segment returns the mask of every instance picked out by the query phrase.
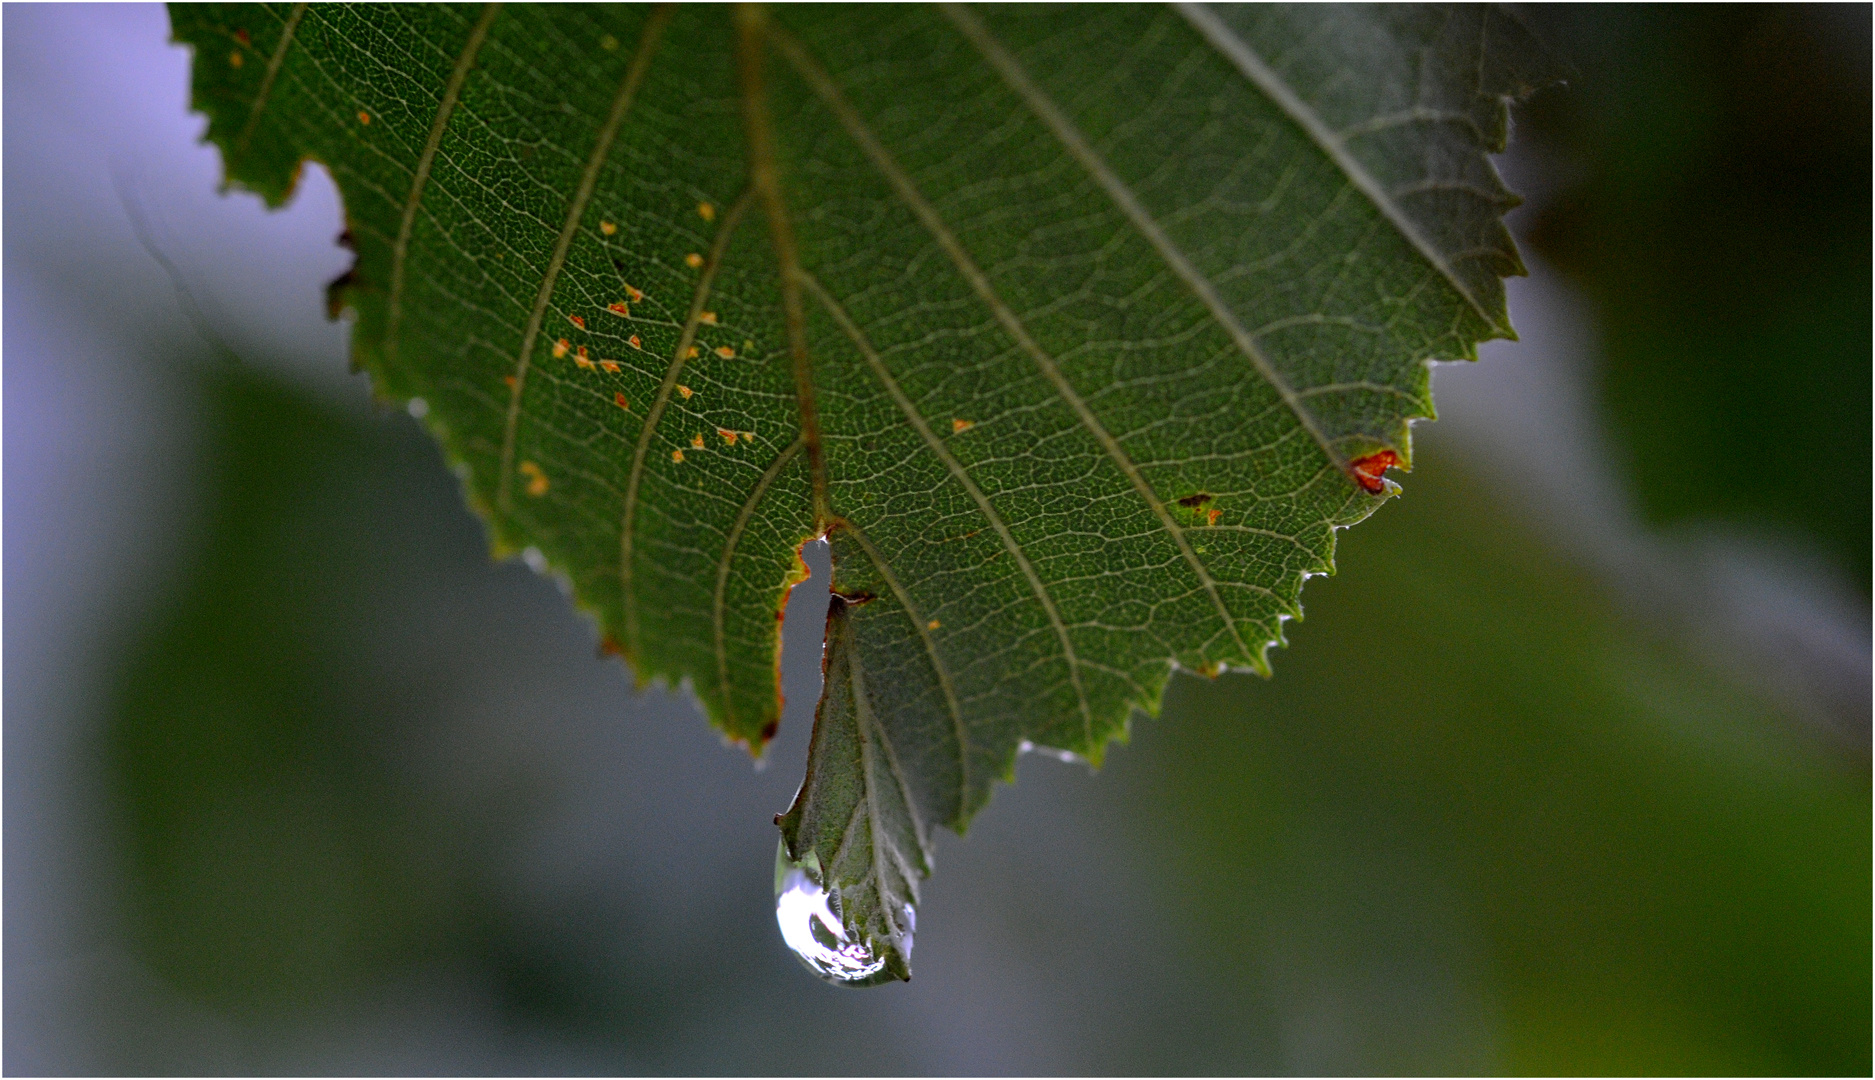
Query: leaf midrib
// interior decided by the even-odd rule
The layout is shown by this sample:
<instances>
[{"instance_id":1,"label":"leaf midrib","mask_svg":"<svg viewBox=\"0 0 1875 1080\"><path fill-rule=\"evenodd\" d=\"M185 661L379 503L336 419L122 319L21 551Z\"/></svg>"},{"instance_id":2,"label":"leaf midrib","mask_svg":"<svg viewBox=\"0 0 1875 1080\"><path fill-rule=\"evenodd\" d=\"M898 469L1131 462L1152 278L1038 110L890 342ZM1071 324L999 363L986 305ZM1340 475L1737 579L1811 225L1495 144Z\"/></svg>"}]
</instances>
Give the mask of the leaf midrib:
<instances>
[{"instance_id":1,"label":"leaf midrib","mask_svg":"<svg viewBox=\"0 0 1875 1080\"><path fill-rule=\"evenodd\" d=\"M760 78L760 53L772 45L834 114L903 206L924 225L1001 325L1038 366L1055 392L1145 501L1192 571L1243 655L1254 658L1204 562L1130 457L989 283L985 275L800 41L745 5L735 17L750 160L750 186L726 215L695 293L677 348L639 435L626 488L621 526L621 577L628 648L635 659L639 651L637 608L632 571L635 519L648 450L698 330L698 321L730 237L751 199L763 200L774 239L796 376L802 436L769 467L774 473L797 449L807 450L814 481L816 531L842 524L826 503L826 480L812 408L813 377L804 339L799 292L806 282L850 335L858 331L830 295L800 269L779 182ZM944 13L1025 106L1095 180L1144 240L1192 291L1302 425L1337 472L1348 468L1301 400L1314 391L1298 393L1288 386L1217 294L1077 130L971 11L944 4ZM595 141L522 337L504 433L496 504L505 512L510 506L515 438L531 353L558 276L615 137L651 62L670 11L661 7L648 21L605 124ZM1091 746L1095 724L1068 629L1008 525L899 389L893 400L956 479L964 486L1021 566L1060 643ZM473 57L500 4L490 4L471 33L436 117L425 154L432 157ZM968 733L934 639L918 625L956 723L967 791ZM1180 13L1228 59L1237 59L1205 29L1217 20L1208 11L1181 4ZM1356 187L1373 197L1341 153L1315 140ZM891 394L897 385L867 342L854 338ZM404 217L411 218L424 188L421 160ZM1425 242L1384 205L1381 211L1420 248ZM887 577L896 584L882 553L869 543L863 545ZM770 485L760 484L743 510L749 518ZM1477 303L1432 252L1435 264L1473 305ZM276 67L291 42L291 21L269 69ZM1246 72L1245 76L1288 113L1284 100ZM727 536L721 562L729 560L735 545ZM727 665L718 626L718 666ZM1250 584L1252 590L1275 598L1269 589Z\"/></svg>"}]
</instances>

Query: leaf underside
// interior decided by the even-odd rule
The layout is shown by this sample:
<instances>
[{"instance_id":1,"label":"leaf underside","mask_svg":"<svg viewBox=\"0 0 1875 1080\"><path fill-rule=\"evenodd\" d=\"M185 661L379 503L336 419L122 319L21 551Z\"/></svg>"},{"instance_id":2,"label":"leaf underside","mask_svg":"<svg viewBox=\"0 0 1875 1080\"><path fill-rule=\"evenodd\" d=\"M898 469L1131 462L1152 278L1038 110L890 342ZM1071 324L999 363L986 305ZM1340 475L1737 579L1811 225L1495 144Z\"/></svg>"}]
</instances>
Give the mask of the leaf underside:
<instances>
[{"instance_id":1,"label":"leaf underside","mask_svg":"<svg viewBox=\"0 0 1875 1080\"><path fill-rule=\"evenodd\" d=\"M899 923L928 864L934 826L962 830L1026 740L1098 760L1134 710L1155 711L1171 669L1262 671L1308 575L1331 572L1334 530L1359 521L1395 489L1377 477L1388 458L1410 465L1409 422L1432 416L1427 362L1473 357L1476 341L1509 334L1500 278L1522 269L1500 215L1514 203L1487 159L1507 138L1506 102L1545 79L1540 53L1515 21L1493 8L1143 8L287 6L173 5L175 38L195 48L194 95L233 182L282 203L306 159L324 163L340 188L358 261L331 299L354 312L353 356L387 400L417 399L501 552L538 548L639 677L689 684L723 733L759 749L778 724L779 616L805 540L827 535L835 565L825 689L806 783L782 825L790 856L816 855L848 929L907 973Z\"/></svg>"}]
</instances>

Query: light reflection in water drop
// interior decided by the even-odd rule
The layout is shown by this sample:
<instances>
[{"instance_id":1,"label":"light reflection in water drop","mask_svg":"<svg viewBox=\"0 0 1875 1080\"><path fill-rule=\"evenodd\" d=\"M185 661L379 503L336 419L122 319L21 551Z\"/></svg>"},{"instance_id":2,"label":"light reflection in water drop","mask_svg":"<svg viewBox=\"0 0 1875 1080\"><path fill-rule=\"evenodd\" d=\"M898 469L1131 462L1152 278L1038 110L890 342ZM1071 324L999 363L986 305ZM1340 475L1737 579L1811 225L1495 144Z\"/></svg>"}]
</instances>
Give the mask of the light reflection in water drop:
<instances>
[{"instance_id":1,"label":"light reflection in water drop","mask_svg":"<svg viewBox=\"0 0 1875 1080\"><path fill-rule=\"evenodd\" d=\"M811 971L821 978L838 985L861 987L887 982L895 977L886 968L886 956L874 954L867 943L849 938L828 894L801 866L786 860L785 844L778 856L776 915L784 941ZM908 933L902 947L908 952L911 942Z\"/></svg>"}]
</instances>

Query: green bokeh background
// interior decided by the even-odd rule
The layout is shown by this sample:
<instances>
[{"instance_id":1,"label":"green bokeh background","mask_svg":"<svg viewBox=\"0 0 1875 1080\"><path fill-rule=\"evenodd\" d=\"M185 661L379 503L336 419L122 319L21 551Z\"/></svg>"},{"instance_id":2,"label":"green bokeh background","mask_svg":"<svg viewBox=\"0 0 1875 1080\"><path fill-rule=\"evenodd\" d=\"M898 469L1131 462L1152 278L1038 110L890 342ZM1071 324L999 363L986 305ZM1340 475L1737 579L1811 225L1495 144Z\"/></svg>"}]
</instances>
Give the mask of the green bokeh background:
<instances>
[{"instance_id":1,"label":"green bokeh background","mask_svg":"<svg viewBox=\"0 0 1875 1080\"><path fill-rule=\"evenodd\" d=\"M437 453L408 418L315 393L252 366L202 360L175 369L199 431L176 558L146 603L123 603L95 725L83 741L107 929L144 983L77 1004L105 1070L781 1073L1126 1073L1401 1072L1866 1074L1871 1069L1870 775L1867 742L1832 734L1584 563L1466 444L1426 427L1403 497L1341 539L1338 575L1311 583L1274 677L1179 678L1160 720L1140 722L1100 775L1030 756L966 839L944 838L921 920L915 982L862 993L819 986L786 955L769 916L771 825L797 780L811 689L797 682L770 769L754 774L679 695L634 692L550 585L512 563L496 568ZM1603 345L1595 382L1622 477L1654 526L1760 529L1806 553L1866 621L1870 570L1869 10L1596 7L1527 12L1578 73L1518 115L1553 184L1520 227L1590 298Z\"/></svg>"},{"instance_id":2,"label":"green bokeh background","mask_svg":"<svg viewBox=\"0 0 1875 1080\"><path fill-rule=\"evenodd\" d=\"M1575 277L1595 301L1604 343L1599 388L1633 488L1649 518L1662 525L1717 518L1772 531L1784 543L1808 545L1859 584L1866 602L1870 579L1869 366L1871 96L1869 11L1856 5L1558 5L1532 8L1528 16L1579 70L1568 91L1541 96L1523 113L1522 135L1554 150L1569 179L1529 229L1534 245Z\"/></svg>"}]
</instances>

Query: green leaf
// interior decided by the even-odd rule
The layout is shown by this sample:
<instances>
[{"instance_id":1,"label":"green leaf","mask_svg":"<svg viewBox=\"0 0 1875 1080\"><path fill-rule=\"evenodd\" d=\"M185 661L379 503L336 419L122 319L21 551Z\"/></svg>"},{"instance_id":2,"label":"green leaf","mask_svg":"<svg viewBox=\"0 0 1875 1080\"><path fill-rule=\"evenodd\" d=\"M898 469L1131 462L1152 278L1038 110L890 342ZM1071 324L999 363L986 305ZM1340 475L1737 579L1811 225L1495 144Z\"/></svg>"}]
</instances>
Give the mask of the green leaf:
<instances>
[{"instance_id":1,"label":"green leaf","mask_svg":"<svg viewBox=\"0 0 1875 1080\"><path fill-rule=\"evenodd\" d=\"M1541 55L1515 21L1493 8L507 8L176 5L175 35L195 48L194 93L233 182L282 202L305 159L327 165L341 190L359 261L332 298L355 312L354 357L386 399L411 401L451 457L499 552L538 548L639 676L691 684L717 727L759 749L777 725L778 616L807 539L828 536L835 568L824 690L805 786L782 824L785 862L805 869L838 911L837 942L908 978L909 916L937 825L961 831L1026 741L1098 760L1134 710L1155 711L1172 669L1262 671L1308 575L1331 572L1334 530L1362 519L1396 488L1379 473L1410 464L1409 422L1431 416L1427 362L1472 357L1476 341L1510 333L1499 278L1521 268L1500 216L1513 202L1486 157L1506 140L1506 100L1542 81Z\"/></svg>"}]
</instances>

